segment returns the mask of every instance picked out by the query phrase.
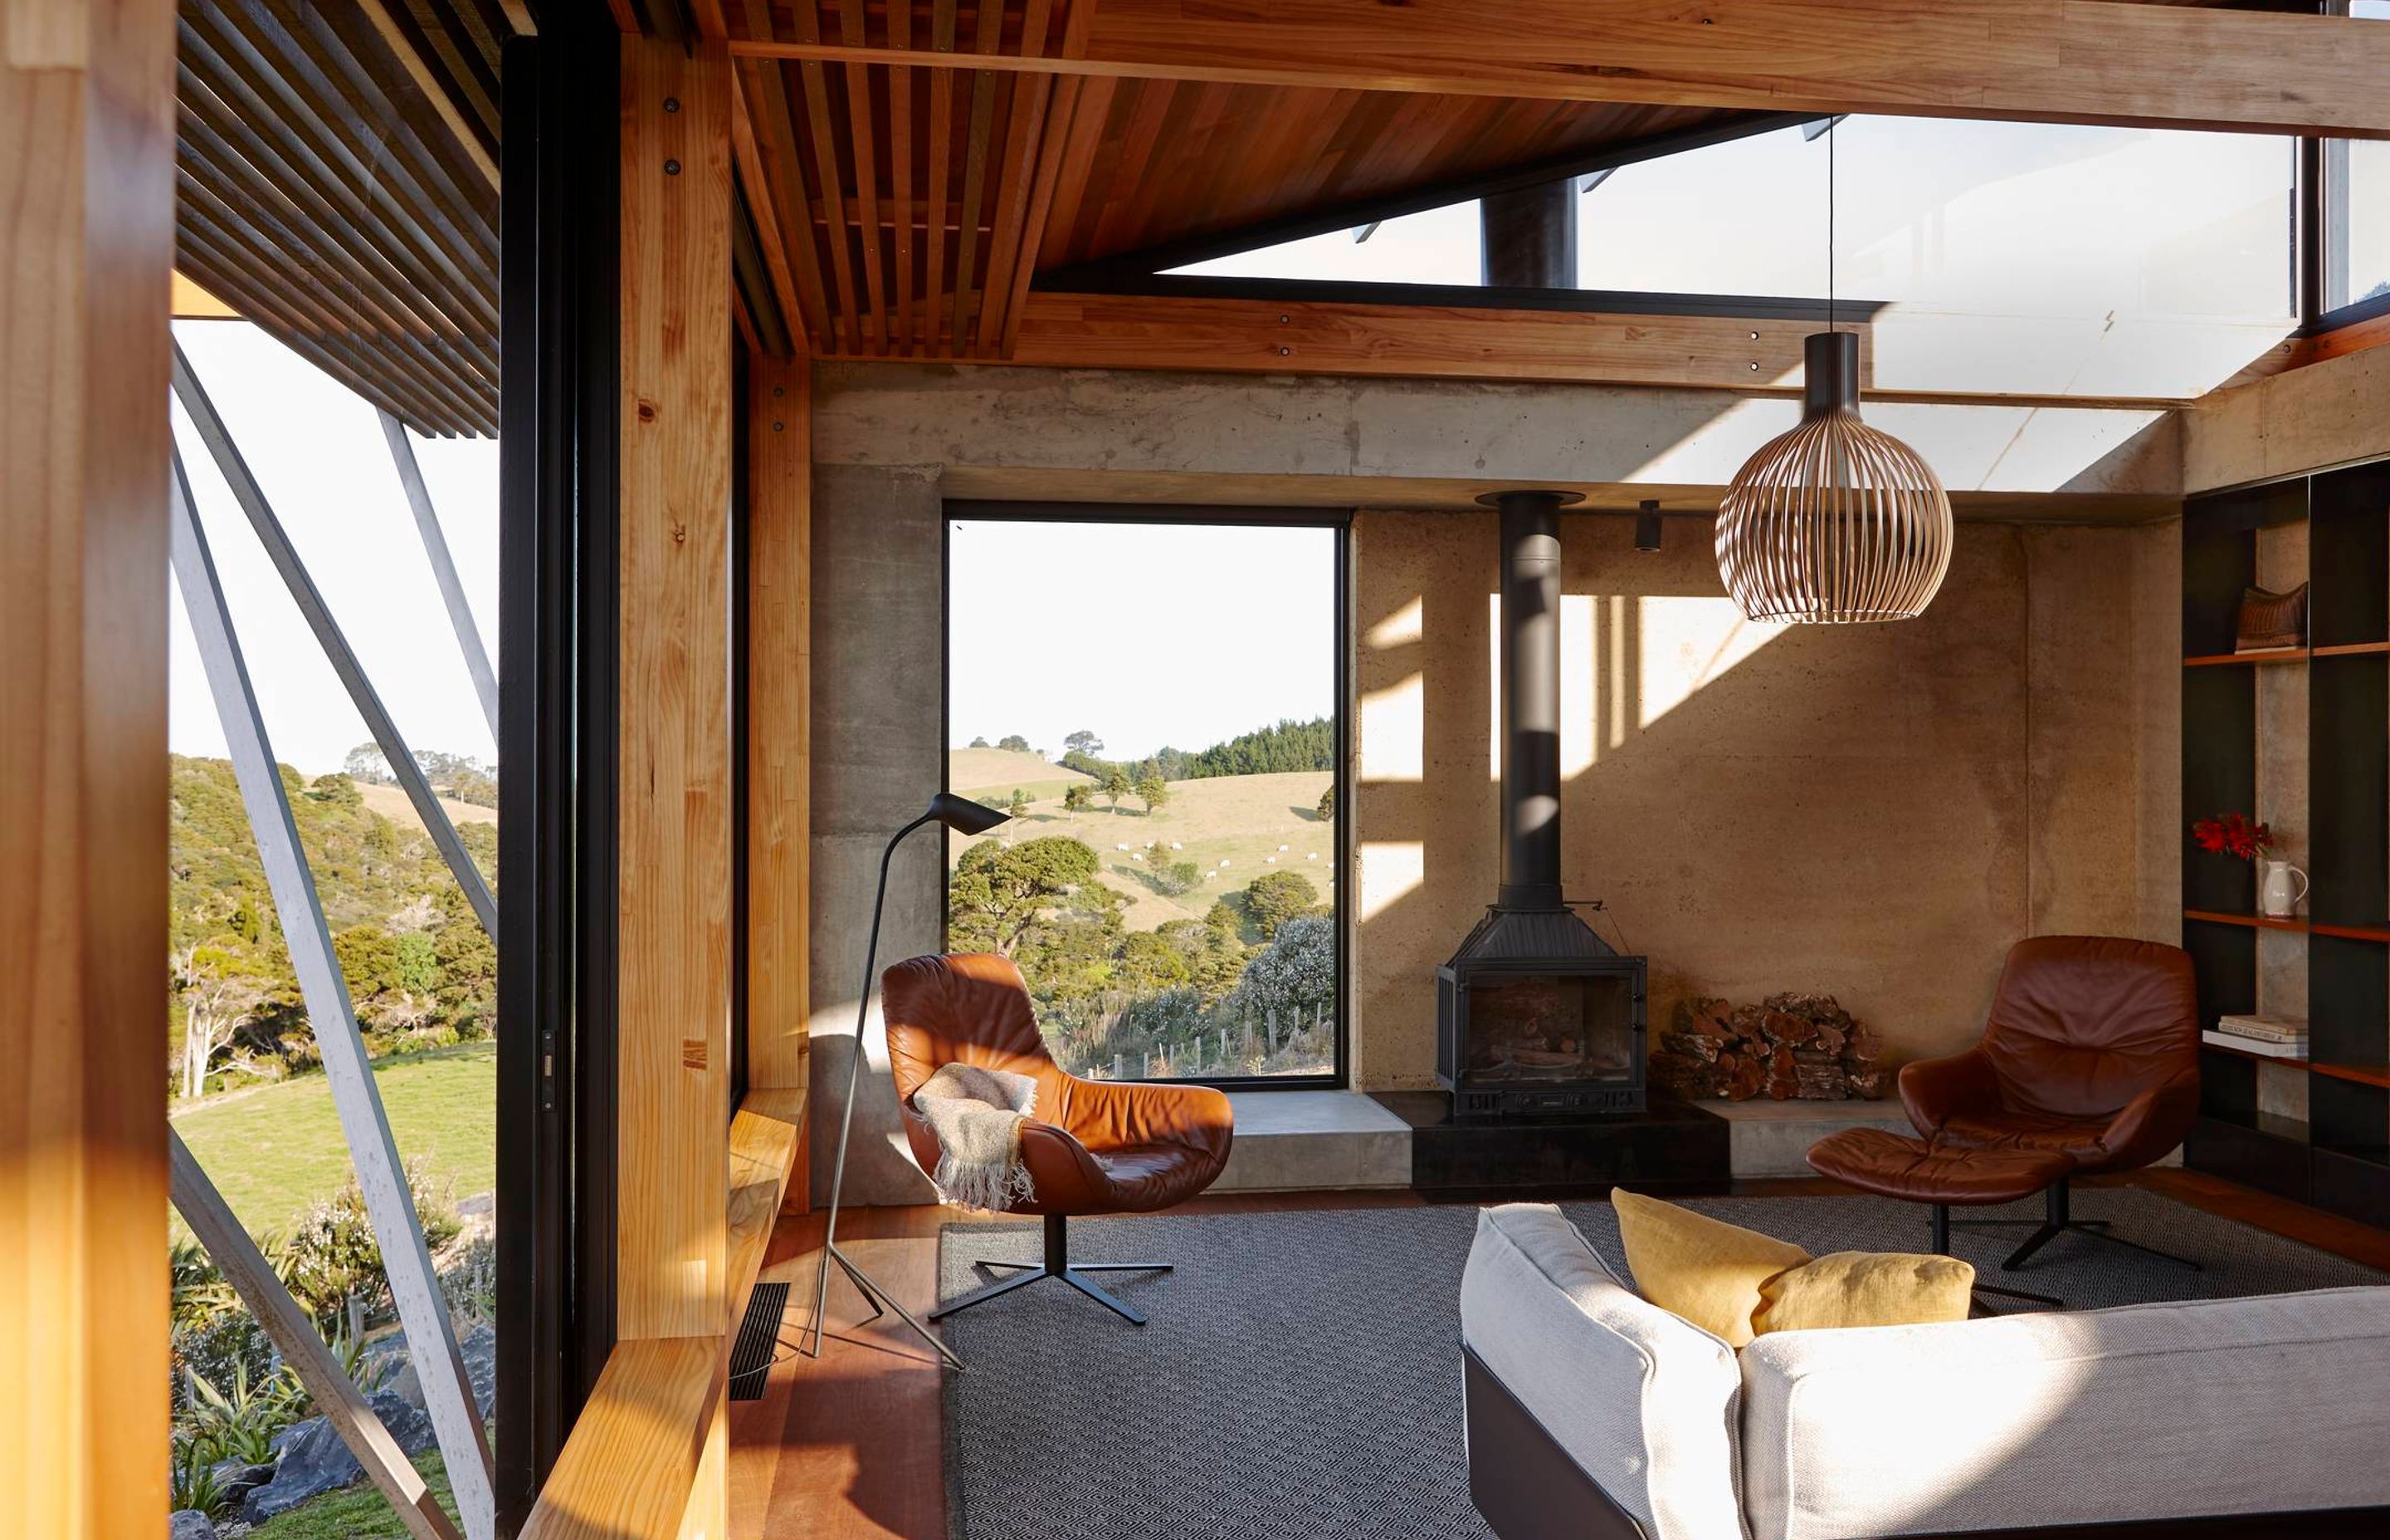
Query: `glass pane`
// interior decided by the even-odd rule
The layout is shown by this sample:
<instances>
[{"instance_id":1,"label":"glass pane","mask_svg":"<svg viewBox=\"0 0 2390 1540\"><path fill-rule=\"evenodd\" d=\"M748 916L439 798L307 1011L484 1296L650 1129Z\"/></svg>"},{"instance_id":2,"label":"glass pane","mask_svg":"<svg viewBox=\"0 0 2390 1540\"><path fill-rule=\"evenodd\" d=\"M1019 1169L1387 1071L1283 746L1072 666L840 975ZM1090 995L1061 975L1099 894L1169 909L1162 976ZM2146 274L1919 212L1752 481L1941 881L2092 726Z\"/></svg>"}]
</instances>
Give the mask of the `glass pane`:
<instances>
[{"instance_id":1,"label":"glass pane","mask_svg":"<svg viewBox=\"0 0 2390 1540\"><path fill-rule=\"evenodd\" d=\"M2325 256L2320 309L2328 312L2390 293L2390 142L2372 140L2335 141L2325 146ZM2360 19L2390 19L2390 0L2354 0L2349 14Z\"/></svg>"},{"instance_id":2,"label":"glass pane","mask_svg":"<svg viewBox=\"0 0 2390 1540\"><path fill-rule=\"evenodd\" d=\"M1575 1084L1589 1080L1632 1081L1635 1042L1632 982L1625 975L1500 977L1479 974L1469 982L1467 1058L1462 1083L1470 1086L1545 1082Z\"/></svg>"},{"instance_id":3,"label":"glass pane","mask_svg":"<svg viewBox=\"0 0 2390 1540\"><path fill-rule=\"evenodd\" d=\"M949 836L948 946L1009 955L1028 981L1048 1050L1072 1072L1101 1078L1198 1079L1329 1074L1336 1070L1338 989L1336 806L1336 531L1314 526L967 520L952 524L948 574L948 789L1009 811L1012 819L979 838Z\"/></svg>"},{"instance_id":4,"label":"glass pane","mask_svg":"<svg viewBox=\"0 0 2390 1540\"><path fill-rule=\"evenodd\" d=\"M1829 294L1829 147L1832 144L1833 292L1875 321L1877 387L2088 394L2195 395L2227 379L2289 332L2294 308L2292 232L2294 145L2284 137L1949 120L1852 117L1813 138L1798 126L1623 167L1580 194L1579 288L1602 290L1826 299ZM1481 274L1474 203L1385 222L1364 244L1343 231L1196 264L1188 273L1475 285Z\"/></svg>"}]
</instances>

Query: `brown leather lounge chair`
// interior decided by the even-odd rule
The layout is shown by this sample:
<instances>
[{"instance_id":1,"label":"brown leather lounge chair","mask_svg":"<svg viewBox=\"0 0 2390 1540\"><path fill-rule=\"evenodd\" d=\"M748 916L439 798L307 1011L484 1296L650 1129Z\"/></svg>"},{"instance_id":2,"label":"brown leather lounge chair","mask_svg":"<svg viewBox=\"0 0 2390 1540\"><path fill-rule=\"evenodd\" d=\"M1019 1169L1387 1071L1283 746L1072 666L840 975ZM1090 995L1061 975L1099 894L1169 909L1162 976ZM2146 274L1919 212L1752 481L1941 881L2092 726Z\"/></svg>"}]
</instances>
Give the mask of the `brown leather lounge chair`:
<instances>
[{"instance_id":1,"label":"brown leather lounge chair","mask_svg":"<svg viewBox=\"0 0 2390 1540\"><path fill-rule=\"evenodd\" d=\"M2075 1175L2132 1170L2150 1165L2181 1142L2194 1122L2199 1099L2200 1020L2193 968L2188 954L2173 946L2118 938L2051 936L2021 941L2010 952L1980 1044L1956 1056L1909 1063L1897 1079L1906 1111L1919 1132L1938 1149L2007 1149L2064 1155ZM2069 1214L2067 1176L2046 1188L2046 1217L2002 1266L2017 1268L2057 1235L2075 1229L2196 1268L2197 1263L2108 1233L2105 1221L2074 1221Z\"/></svg>"},{"instance_id":2,"label":"brown leather lounge chair","mask_svg":"<svg viewBox=\"0 0 2390 1540\"><path fill-rule=\"evenodd\" d=\"M957 1062L1033 1076L1037 1084L1034 1115L1022 1129L1021 1149L1036 1198L1014 1211L1044 1216L1043 1263L983 1262L980 1266L1022 1270L939 1307L930 1318L940 1318L1047 1277L1058 1278L1137 1325L1145 1317L1084 1276L1092 1272L1168 1271L1172 1264L1071 1263L1065 1224L1069 1216L1158 1211L1195 1196L1218 1177L1230 1150L1233 1116L1226 1095L1205 1086L1088 1081L1068 1074L1047 1054L1034 1017L1031 999L1016 967L1005 957L983 954L918 957L893 967L882 976L883 1000L894 1083L912 1150L926 1170L935 1170L942 1154L934 1134L912 1108L913 1094L944 1064Z\"/></svg>"}]
</instances>

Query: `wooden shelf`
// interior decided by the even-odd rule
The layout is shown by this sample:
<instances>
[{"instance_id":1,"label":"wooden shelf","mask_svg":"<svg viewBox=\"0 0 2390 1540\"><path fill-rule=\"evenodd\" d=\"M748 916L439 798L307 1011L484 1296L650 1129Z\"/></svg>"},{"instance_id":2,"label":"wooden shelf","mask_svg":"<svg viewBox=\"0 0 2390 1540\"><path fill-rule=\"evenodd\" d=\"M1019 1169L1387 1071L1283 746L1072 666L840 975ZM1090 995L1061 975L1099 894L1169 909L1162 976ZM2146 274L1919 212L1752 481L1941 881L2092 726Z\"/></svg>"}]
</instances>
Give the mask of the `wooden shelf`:
<instances>
[{"instance_id":1,"label":"wooden shelf","mask_svg":"<svg viewBox=\"0 0 2390 1540\"><path fill-rule=\"evenodd\" d=\"M2344 925L2309 921L2306 926L2311 934L2344 939L2390 943L2390 924L2369 926Z\"/></svg>"},{"instance_id":2,"label":"wooden shelf","mask_svg":"<svg viewBox=\"0 0 2390 1540\"><path fill-rule=\"evenodd\" d=\"M2227 1046L2204 1039L2201 1045L2203 1049L2257 1063L2281 1065L2295 1068L2307 1068L2310 1062L2306 1058L2270 1055Z\"/></svg>"},{"instance_id":3,"label":"wooden shelf","mask_svg":"<svg viewBox=\"0 0 2390 1540\"><path fill-rule=\"evenodd\" d=\"M2204 667L2253 666L2291 663L2304 664L2316 658L2390 654L2390 641L2334 645L2312 648L2269 649L2258 652L2209 654L2186 656L2182 661L2186 668Z\"/></svg>"},{"instance_id":4,"label":"wooden shelf","mask_svg":"<svg viewBox=\"0 0 2390 1540\"><path fill-rule=\"evenodd\" d=\"M2390 1069L2371 1067L2341 1065L2309 1061L2309 1067L2315 1072L2331 1078L2380 1088L2390 1089Z\"/></svg>"},{"instance_id":5,"label":"wooden shelf","mask_svg":"<svg viewBox=\"0 0 2390 1540\"><path fill-rule=\"evenodd\" d=\"M2183 664L2186 668L2260 665L2288 663L2306 663L2311 655L2307 648L2284 648L2247 653L2204 654L2184 657Z\"/></svg>"},{"instance_id":6,"label":"wooden shelf","mask_svg":"<svg viewBox=\"0 0 2390 1540\"><path fill-rule=\"evenodd\" d=\"M2186 908L2182 913L2185 920L2305 933L2310 930L2310 921L2301 917L2271 917ZM2385 939L2390 939L2390 932L2385 932Z\"/></svg>"}]
</instances>

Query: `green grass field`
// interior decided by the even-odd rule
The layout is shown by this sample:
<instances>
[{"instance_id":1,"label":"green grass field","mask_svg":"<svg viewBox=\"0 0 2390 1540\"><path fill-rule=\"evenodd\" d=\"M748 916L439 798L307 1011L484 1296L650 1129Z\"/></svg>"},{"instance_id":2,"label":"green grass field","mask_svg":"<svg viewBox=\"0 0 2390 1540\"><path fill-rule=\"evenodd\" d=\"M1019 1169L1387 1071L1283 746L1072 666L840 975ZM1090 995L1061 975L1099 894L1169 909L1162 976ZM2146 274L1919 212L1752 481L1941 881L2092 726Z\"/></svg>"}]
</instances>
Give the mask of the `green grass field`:
<instances>
[{"instance_id":1,"label":"green grass field","mask_svg":"<svg viewBox=\"0 0 2390 1540\"><path fill-rule=\"evenodd\" d=\"M325 1074L316 1073L204 1101L174 1114L173 1126L252 1235L284 1231L309 1203L336 1192L352 1175L353 1168ZM495 1044L482 1043L382 1061L375 1075L402 1157L423 1160L435 1185L447 1185L458 1200L495 1188Z\"/></svg>"},{"instance_id":2,"label":"green grass field","mask_svg":"<svg viewBox=\"0 0 2390 1540\"><path fill-rule=\"evenodd\" d=\"M396 1513L372 1484L361 1481L357 1485L329 1493L298 1506L248 1532L249 1540L405 1540L408 1533ZM412 1461L436 1498L454 1519L456 1508L439 1454L428 1451Z\"/></svg>"},{"instance_id":3,"label":"green grass field","mask_svg":"<svg viewBox=\"0 0 2390 1540\"><path fill-rule=\"evenodd\" d=\"M1209 778L1169 783L1169 801L1150 815L1135 797L1124 798L1117 813L1108 810L1099 796L1089 812L1065 813L1059 794L1033 802L1023 816L982 838L1021 841L1057 834L1079 839L1098 852L1106 883L1129 898L1124 922L1132 930L1150 930L1178 918L1202 918L1216 899L1240 892L1256 877L1274 870L1296 870L1310 879L1324 902L1330 896L1335 826L1317 820L1315 807L1333 776L1325 771ZM1207 875L1192 891L1175 898L1163 896L1142 879L1156 863L1192 861ZM950 837L949 858L957 861L970 841Z\"/></svg>"}]
</instances>

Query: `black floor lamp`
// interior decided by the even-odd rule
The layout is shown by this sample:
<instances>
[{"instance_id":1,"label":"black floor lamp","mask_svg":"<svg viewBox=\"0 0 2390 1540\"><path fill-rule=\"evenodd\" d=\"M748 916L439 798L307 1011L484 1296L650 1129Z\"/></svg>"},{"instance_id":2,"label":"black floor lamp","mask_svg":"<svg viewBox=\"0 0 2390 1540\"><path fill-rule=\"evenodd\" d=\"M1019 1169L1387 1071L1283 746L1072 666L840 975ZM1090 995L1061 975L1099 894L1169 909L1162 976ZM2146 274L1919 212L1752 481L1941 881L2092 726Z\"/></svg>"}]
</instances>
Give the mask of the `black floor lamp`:
<instances>
[{"instance_id":1,"label":"black floor lamp","mask_svg":"<svg viewBox=\"0 0 2390 1540\"><path fill-rule=\"evenodd\" d=\"M836 1228L860 1067L866 1056L865 1033L876 976L876 956L890 865L898 847L911 833L933 822L968 836L983 833L1009 820L1009 814L944 791L933 797L926 812L891 836L883 853L873 913L834 1170L832 1193L818 1277L810 1345L804 1349L808 1356L818 1356L821 1348L830 1266L834 1262L872 1307L872 1320L891 1309L958 1370L963 1364L943 1342L837 1247Z\"/></svg>"}]
</instances>

